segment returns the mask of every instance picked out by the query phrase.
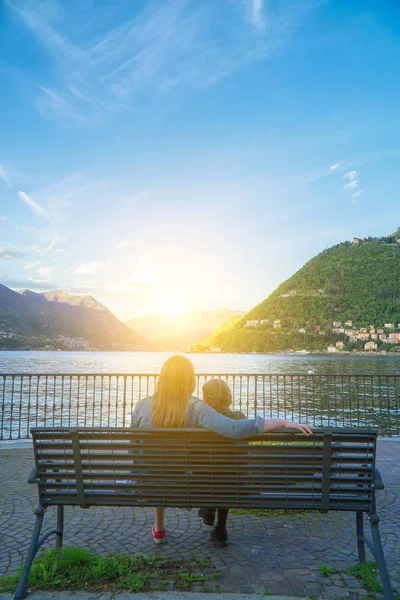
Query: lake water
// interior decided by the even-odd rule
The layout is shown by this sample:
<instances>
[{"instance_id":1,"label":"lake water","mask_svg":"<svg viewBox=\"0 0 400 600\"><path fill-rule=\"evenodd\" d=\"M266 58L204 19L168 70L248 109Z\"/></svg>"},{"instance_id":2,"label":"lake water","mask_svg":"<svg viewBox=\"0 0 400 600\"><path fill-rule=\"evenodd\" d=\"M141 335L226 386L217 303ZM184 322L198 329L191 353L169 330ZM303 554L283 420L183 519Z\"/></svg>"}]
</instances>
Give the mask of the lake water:
<instances>
[{"instance_id":1,"label":"lake water","mask_svg":"<svg viewBox=\"0 0 400 600\"><path fill-rule=\"evenodd\" d=\"M189 354L188 357L193 363L197 373L213 373L217 374L230 373L256 373L305 374L311 370L316 374L374 374L379 375L400 374L400 355L344 355L340 356L243 354ZM126 373L152 374L158 373L165 360L174 353L159 352L38 352L0 351L0 374L9 373Z\"/></svg>"},{"instance_id":2,"label":"lake water","mask_svg":"<svg viewBox=\"0 0 400 600\"><path fill-rule=\"evenodd\" d=\"M224 375L232 391L234 408L241 410L250 418L256 413L269 417L280 417L307 422L313 426L366 426L376 428L382 432L400 434L400 355L353 355L335 356L299 355L189 354L198 376L195 394L201 398L205 375ZM153 394L159 370L171 353L61 352L4 352L0 353L0 440L27 438L31 426L127 426L135 403L142 398Z\"/></svg>"}]
</instances>

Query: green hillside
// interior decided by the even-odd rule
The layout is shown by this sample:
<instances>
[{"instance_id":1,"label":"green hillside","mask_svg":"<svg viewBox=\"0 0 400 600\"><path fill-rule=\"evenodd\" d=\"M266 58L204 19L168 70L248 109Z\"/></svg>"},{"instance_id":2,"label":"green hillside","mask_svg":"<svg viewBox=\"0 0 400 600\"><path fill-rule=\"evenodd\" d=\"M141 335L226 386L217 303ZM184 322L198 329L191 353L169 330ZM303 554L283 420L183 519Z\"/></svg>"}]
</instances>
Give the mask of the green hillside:
<instances>
[{"instance_id":1,"label":"green hillside","mask_svg":"<svg viewBox=\"0 0 400 600\"><path fill-rule=\"evenodd\" d=\"M348 326L346 334L333 334L333 321L344 323L350 319L354 331L374 325L376 329L392 322L396 327L400 320L400 242L400 228L389 237L360 239L355 238L353 242L344 242L325 250L312 259L291 277L283 283L266 299L245 315L235 327L218 335L214 343L226 351L272 351L290 348L321 349L341 339L348 347L351 337ZM362 344L354 342L353 347L360 348ZM376 342L379 348L381 341L378 337Z\"/></svg>"}]
</instances>

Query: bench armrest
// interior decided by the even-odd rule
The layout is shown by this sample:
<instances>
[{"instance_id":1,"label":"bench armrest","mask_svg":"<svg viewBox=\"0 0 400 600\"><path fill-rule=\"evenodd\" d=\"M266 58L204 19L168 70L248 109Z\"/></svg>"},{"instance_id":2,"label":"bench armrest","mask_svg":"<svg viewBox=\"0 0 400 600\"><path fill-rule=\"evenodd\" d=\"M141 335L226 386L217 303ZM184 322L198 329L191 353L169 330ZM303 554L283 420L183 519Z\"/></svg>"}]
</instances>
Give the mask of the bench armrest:
<instances>
[{"instance_id":1,"label":"bench armrest","mask_svg":"<svg viewBox=\"0 0 400 600\"><path fill-rule=\"evenodd\" d=\"M384 488L384 484L380 473L378 469L376 467L375 469L375 479L374 488L377 490L383 490Z\"/></svg>"},{"instance_id":2,"label":"bench armrest","mask_svg":"<svg viewBox=\"0 0 400 600\"><path fill-rule=\"evenodd\" d=\"M37 470L36 465L32 468L27 480L28 484L33 484L38 482L37 475Z\"/></svg>"}]
</instances>

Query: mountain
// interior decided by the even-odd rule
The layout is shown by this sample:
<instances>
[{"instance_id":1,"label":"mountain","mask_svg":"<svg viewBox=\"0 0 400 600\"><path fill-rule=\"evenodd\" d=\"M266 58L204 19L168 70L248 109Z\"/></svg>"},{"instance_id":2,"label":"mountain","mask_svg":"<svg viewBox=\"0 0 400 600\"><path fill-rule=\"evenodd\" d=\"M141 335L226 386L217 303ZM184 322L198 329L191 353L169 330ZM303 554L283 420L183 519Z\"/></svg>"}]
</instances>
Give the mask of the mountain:
<instances>
[{"instance_id":1,"label":"mountain","mask_svg":"<svg viewBox=\"0 0 400 600\"><path fill-rule=\"evenodd\" d=\"M352 242L341 243L323 251L308 262L290 278L284 282L266 299L246 314L233 328L217 335L214 344L226 351L275 351L291 348L295 350L301 349L318 350L326 349L327 345L342 341L345 349L362 348L366 340L376 342L378 349L383 343L385 348L390 348L390 342L395 343L396 336L393 332L400 322L400 228L389 236L378 238L354 238ZM385 324L396 326L385 328ZM382 328L381 334L375 331ZM341 325L334 326L333 321ZM387 336L382 340L381 335Z\"/></svg>"},{"instance_id":2,"label":"mountain","mask_svg":"<svg viewBox=\"0 0 400 600\"><path fill-rule=\"evenodd\" d=\"M173 351L186 350L189 344L193 345L208 337L213 331L219 327L231 317L245 314L240 311L234 311L227 309L222 309L213 311L204 311L190 312L178 314L168 314L148 315L140 318L136 318L126 322L126 324L145 339L156 349Z\"/></svg>"},{"instance_id":3,"label":"mountain","mask_svg":"<svg viewBox=\"0 0 400 600\"><path fill-rule=\"evenodd\" d=\"M243 318L244 313L240 312L239 314L233 315L225 321L217 328L207 337L203 341L202 339L201 345L208 347L214 347L218 344L214 343L220 334L233 328L236 324L240 322Z\"/></svg>"},{"instance_id":4,"label":"mountain","mask_svg":"<svg viewBox=\"0 0 400 600\"><path fill-rule=\"evenodd\" d=\"M27 290L16 292L0 284L0 348L44 348L120 350L149 350L149 346L143 339L121 322L105 307L90 296L72 296L60 290L46 293L38 293Z\"/></svg>"}]
</instances>

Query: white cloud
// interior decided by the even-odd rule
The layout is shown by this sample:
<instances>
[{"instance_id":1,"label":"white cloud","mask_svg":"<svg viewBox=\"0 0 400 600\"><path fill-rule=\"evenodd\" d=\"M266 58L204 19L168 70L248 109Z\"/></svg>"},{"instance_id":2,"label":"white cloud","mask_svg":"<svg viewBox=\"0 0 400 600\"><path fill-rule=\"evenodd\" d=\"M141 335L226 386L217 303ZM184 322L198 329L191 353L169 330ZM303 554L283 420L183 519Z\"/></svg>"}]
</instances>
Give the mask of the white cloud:
<instances>
[{"instance_id":1,"label":"white cloud","mask_svg":"<svg viewBox=\"0 0 400 600\"><path fill-rule=\"evenodd\" d=\"M36 267L40 265L40 262L38 261L34 261L36 262L28 262L28 263L24 265L23 269L25 270L29 270Z\"/></svg>"},{"instance_id":2,"label":"white cloud","mask_svg":"<svg viewBox=\"0 0 400 600\"><path fill-rule=\"evenodd\" d=\"M263 0L251 0L251 19L253 24L256 28L261 29L264 27L263 2Z\"/></svg>"},{"instance_id":3,"label":"white cloud","mask_svg":"<svg viewBox=\"0 0 400 600\"><path fill-rule=\"evenodd\" d=\"M208 87L227 75L257 60L265 59L287 42L306 15L319 2L300 3L296 0L288 0L276 5L268 16L269 28L264 28L263 0L245 0L251 13L251 27L245 27L243 12L237 9L231 0L219 0L215 2L186 2L182 0L159 0L147 3L139 11L135 2L126 4L125 19L115 26L114 9L107 3L98 5L80 0L70 0L67 10L55 0L43 2L27 2L23 0L14 0L6 5L31 32L47 51L58 74L57 80L49 83L38 82L38 107L44 116L60 118L90 124L101 120L106 113L126 111L158 96L163 96L180 87L190 91L194 88ZM216 28L221 20L221 10L224 11L224 26Z\"/></svg>"},{"instance_id":4,"label":"white cloud","mask_svg":"<svg viewBox=\"0 0 400 600\"><path fill-rule=\"evenodd\" d=\"M40 254L42 253L42 249L41 248L38 244L34 244L27 249L29 253Z\"/></svg>"},{"instance_id":5,"label":"white cloud","mask_svg":"<svg viewBox=\"0 0 400 600\"><path fill-rule=\"evenodd\" d=\"M14 187L11 181L10 177L8 173L2 164L0 164L0 179L4 181L8 187L12 188Z\"/></svg>"},{"instance_id":6,"label":"white cloud","mask_svg":"<svg viewBox=\"0 0 400 600\"><path fill-rule=\"evenodd\" d=\"M115 244L115 248L126 248L141 244L141 242L137 241L123 241Z\"/></svg>"},{"instance_id":7,"label":"white cloud","mask_svg":"<svg viewBox=\"0 0 400 600\"><path fill-rule=\"evenodd\" d=\"M33 200L25 193L22 191L18 191L18 195L21 200L38 216L47 220L50 220L50 216L48 212Z\"/></svg>"},{"instance_id":8,"label":"white cloud","mask_svg":"<svg viewBox=\"0 0 400 600\"><path fill-rule=\"evenodd\" d=\"M348 179L350 182L354 180L357 176L358 175L357 171L353 170L348 172L344 175L344 179Z\"/></svg>"},{"instance_id":9,"label":"white cloud","mask_svg":"<svg viewBox=\"0 0 400 600\"><path fill-rule=\"evenodd\" d=\"M63 248L59 249L58 250L57 248L56 253L61 253L65 251L65 249Z\"/></svg>"},{"instance_id":10,"label":"white cloud","mask_svg":"<svg viewBox=\"0 0 400 600\"><path fill-rule=\"evenodd\" d=\"M0 221L5 221L9 220L9 217L5 216L0 216Z\"/></svg>"},{"instance_id":11,"label":"white cloud","mask_svg":"<svg viewBox=\"0 0 400 600\"><path fill-rule=\"evenodd\" d=\"M55 270L55 268L50 266L43 266L38 269L34 278L38 281L46 282L50 281L50 278L52 274Z\"/></svg>"},{"instance_id":12,"label":"white cloud","mask_svg":"<svg viewBox=\"0 0 400 600\"><path fill-rule=\"evenodd\" d=\"M111 264L111 260L109 259L106 261L93 261L89 263L85 263L78 266L73 272L74 275L93 275L101 269Z\"/></svg>"},{"instance_id":13,"label":"white cloud","mask_svg":"<svg viewBox=\"0 0 400 600\"><path fill-rule=\"evenodd\" d=\"M0 259L14 259L22 257L24 253L12 247L0 247Z\"/></svg>"},{"instance_id":14,"label":"white cloud","mask_svg":"<svg viewBox=\"0 0 400 600\"><path fill-rule=\"evenodd\" d=\"M330 170L335 170L339 167L339 163L336 163L330 166Z\"/></svg>"},{"instance_id":15,"label":"white cloud","mask_svg":"<svg viewBox=\"0 0 400 600\"><path fill-rule=\"evenodd\" d=\"M353 180L346 184L343 189L347 191L350 191L358 187L358 182L357 180Z\"/></svg>"},{"instance_id":16,"label":"white cloud","mask_svg":"<svg viewBox=\"0 0 400 600\"><path fill-rule=\"evenodd\" d=\"M363 189L358 191L352 195L353 198L357 198L363 194L364 192L364 190Z\"/></svg>"}]
</instances>

